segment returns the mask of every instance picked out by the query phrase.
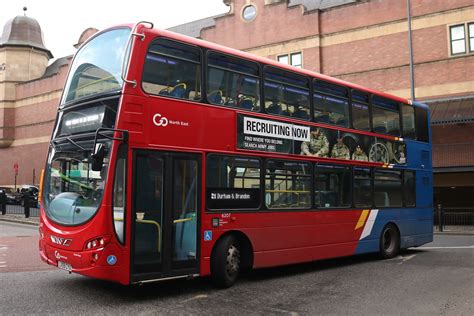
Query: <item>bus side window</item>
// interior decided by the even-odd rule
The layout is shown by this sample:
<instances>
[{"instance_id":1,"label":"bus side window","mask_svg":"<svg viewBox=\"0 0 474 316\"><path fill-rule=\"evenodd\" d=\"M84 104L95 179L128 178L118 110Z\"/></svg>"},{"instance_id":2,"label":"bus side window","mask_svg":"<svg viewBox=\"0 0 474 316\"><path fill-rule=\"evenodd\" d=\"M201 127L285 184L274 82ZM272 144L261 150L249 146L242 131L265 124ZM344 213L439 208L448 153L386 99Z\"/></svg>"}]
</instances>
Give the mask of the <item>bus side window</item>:
<instances>
[{"instance_id":1,"label":"bus side window","mask_svg":"<svg viewBox=\"0 0 474 316\"><path fill-rule=\"evenodd\" d=\"M244 210L245 209L256 209L260 208L261 185L260 182L261 163L259 159L254 158L231 156L224 156L211 154L207 156L206 179L206 199L207 209L211 210L234 209Z\"/></svg>"},{"instance_id":2,"label":"bus side window","mask_svg":"<svg viewBox=\"0 0 474 316\"><path fill-rule=\"evenodd\" d=\"M370 127L369 104L369 95L363 92L356 90L352 90L352 101L351 105L352 113L352 125L355 129L367 131L370 131Z\"/></svg>"},{"instance_id":3,"label":"bus side window","mask_svg":"<svg viewBox=\"0 0 474 316\"><path fill-rule=\"evenodd\" d=\"M315 169L314 188L314 195L315 207L320 208L347 207L351 206L351 187L352 175L350 167L321 165L317 165Z\"/></svg>"},{"instance_id":4,"label":"bus side window","mask_svg":"<svg viewBox=\"0 0 474 316\"><path fill-rule=\"evenodd\" d=\"M277 115L293 117L299 119L310 120L310 102L309 81L306 77L271 67L266 67L264 71L264 81L265 109L267 113Z\"/></svg>"},{"instance_id":5,"label":"bus side window","mask_svg":"<svg viewBox=\"0 0 474 316\"><path fill-rule=\"evenodd\" d=\"M403 207L402 190L402 186L401 171L391 170L384 170L376 169L374 173L374 203L376 207Z\"/></svg>"},{"instance_id":6,"label":"bus side window","mask_svg":"<svg viewBox=\"0 0 474 316\"><path fill-rule=\"evenodd\" d=\"M405 206L408 207L415 207L416 205L416 175L415 171L411 171L405 170L404 173L404 182L403 186L404 196Z\"/></svg>"},{"instance_id":7,"label":"bus side window","mask_svg":"<svg viewBox=\"0 0 474 316\"><path fill-rule=\"evenodd\" d=\"M348 90L344 87L319 80L315 80L313 86L315 91L313 97L314 118L315 122L340 126L349 127L349 113Z\"/></svg>"},{"instance_id":8,"label":"bus side window","mask_svg":"<svg viewBox=\"0 0 474 316\"><path fill-rule=\"evenodd\" d=\"M259 69L258 64L231 56L226 55L216 52L208 52L207 101L212 104L222 105L239 108L247 110L256 111L260 111L260 92Z\"/></svg>"},{"instance_id":9,"label":"bus side window","mask_svg":"<svg viewBox=\"0 0 474 316\"><path fill-rule=\"evenodd\" d=\"M402 112L403 132L403 137L405 138L412 139L416 139L415 118L415 111L413 107L409 105L403 103L401 108Z\"/></svg>"},{"instance_id":10,"label":"bus side window","mask_svg":"<svg viewBox=\"0 0 474 316\"><path fill-rule=\"evenodd\" d=\"M420 141L427 142L429 142L429 129L428 114L427 110L417 107L415 108L416 130L416 139Z\"/></svg>"},{"instance_id":11,"label":"bus side window","mask_svg":"<svg viewBox=\"0 0 474 316\"><path fill-rule=\"evenodd\" d=\"M288 161L268 160L265 173L265 199L266 207L270 209L306 209L311 207L311 165L307 163L294 162Z\"/></svg>"},{"instance_id":12,"label":"bus side window","mask_svg":"<svg viewBox=\"0 0 474 316\"><path fill-rule=\"evenodd\" d=\"M371 170L368 168L363 168L355 167L353 173L353 199L355 207L372 207L372 199L371 176Z\"/></svg>"},{"instance_id":13,"label":"bus side window","mask_svg":"<svg viewBox=\"0 0 474 316\"><path fill-rule=\"evenodd\" d=\"M400 113L399 104L395 102L378 96L374 96L372 104L372 124L373 132L387 134L395 136L400 136Z\"/></svg>"},{"instance_id":14,"label":"bus side window","mask_svg":"<svg viewBox=\"0 0 474 316\"><path fill-rule=\"evenodd\" d=\"M116 163L115 168L114 182L113 199L113 210L114 226L117 238L120 243L124 244L125 211L126 203L126 175L127 165L126 161L127 149L127 145L121 144L118 150Z\"/></svg>"},{"instance_id":15,"label":"bus side window","mask_svg":"<svg viewBox=\"0 0 474 316\"><path fill-rule=\"evenodd\" d=\"M152 94L182 99L201 100L201 52L199 48L163 38L159 38L153 42L148 51L146 57L142 79L142 87L145 92Z\"/></svg>"}]
</instances>

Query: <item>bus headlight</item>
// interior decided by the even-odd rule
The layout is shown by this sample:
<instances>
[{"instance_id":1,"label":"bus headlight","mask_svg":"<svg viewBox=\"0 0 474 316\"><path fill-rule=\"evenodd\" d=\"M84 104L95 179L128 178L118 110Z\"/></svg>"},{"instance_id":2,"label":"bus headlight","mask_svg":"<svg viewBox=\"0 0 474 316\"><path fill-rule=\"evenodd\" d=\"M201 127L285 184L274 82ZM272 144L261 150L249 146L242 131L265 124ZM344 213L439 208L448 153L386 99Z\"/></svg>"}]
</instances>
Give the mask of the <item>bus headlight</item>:
<instances>
[{"instance_id":1,"label":"bus headlight","mask_svg":"<svg viewBox=\"0 0 474 316\"><path fill-rule=\"evenodd\" d=\"M105 238L101 237L99 237L91 240L86 243L85 249L88 250L102 248L105 244Z\"/></svg>"}]
</instances>

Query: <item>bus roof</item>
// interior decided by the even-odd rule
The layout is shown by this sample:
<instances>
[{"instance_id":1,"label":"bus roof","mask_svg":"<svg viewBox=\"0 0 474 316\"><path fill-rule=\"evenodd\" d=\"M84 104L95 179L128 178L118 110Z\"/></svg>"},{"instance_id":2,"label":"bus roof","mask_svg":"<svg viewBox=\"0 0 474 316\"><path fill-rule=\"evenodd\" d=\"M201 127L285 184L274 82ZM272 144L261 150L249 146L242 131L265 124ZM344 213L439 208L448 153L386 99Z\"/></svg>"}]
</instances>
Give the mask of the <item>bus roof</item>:
<instances>
[{"instance_id":1,"label":"bus roof","mask_svg":"<svg viewBox=\"0 0 474 316\"><path fill-rule=\"evenodd\" d=\"M230 55L276 67L304 75L310 76L314 78L325 80L332 83L342 85L352 89L356 89L361 91L390 99L401 103L410 104L427 109L427 106L418 102L415 104L410 100L396 96L391 94L376 90L343 80L302 68L297 68L290 65L284 64L271 59L228 47L218 44L184 35L170 31L156 28L151 29L146 29L146 32L149 32L157 36L161 36L165 37L186 43L218 51ZM87 42L98 35L109 30L120 27L129 27L133 29L134 24L121 24L110 27L95 34L85 42ZM148 23L153 24L149 22L138 22L135 26L141 23Z\"/></svg>"},{"instance_id":2,"label":"bus roof","mask_svg":"<svg viewBox=\"0 0 474 316\"><path fill-rule=\"evenodd\" d=\"M321 79L337 84L345 86L353 89L357 89L365 92L383 97L407 104L411 104L411 101L407 99L383 92L352 83L302 68L298 68L278 62L274 60L224 46L203 40L190 37L180 34L165 30L155 29L149 31L159 36L163 36L172 39L203 47L239 57L242 58L253 61L276 67L301 74L310 76L314 78Z\"/></svg>"}]
</instances>

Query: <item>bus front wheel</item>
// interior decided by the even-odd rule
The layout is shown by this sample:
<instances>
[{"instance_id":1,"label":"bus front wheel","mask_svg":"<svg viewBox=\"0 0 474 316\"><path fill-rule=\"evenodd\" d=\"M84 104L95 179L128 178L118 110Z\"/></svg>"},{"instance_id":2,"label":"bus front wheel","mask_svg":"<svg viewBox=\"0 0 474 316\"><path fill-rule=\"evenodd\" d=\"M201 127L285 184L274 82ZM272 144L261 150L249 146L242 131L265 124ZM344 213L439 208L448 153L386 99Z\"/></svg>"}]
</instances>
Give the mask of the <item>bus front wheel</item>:
<instances>
[{"instance_id":1,"label":"bus front wheel","mask_svg":"<svg viewBox=\"0 0 474 316\"><path fill-rule=\"evenodd\" d=\"M232 235L228 235L221 238L216 245L211 257L211 275L215 285L222 288L227 288L233 285L236 281L241 268L241 253L239 244L237 238Z\"/></svg>"},{"instance_id":2,"label":"bus front wheel","mask_svg":"<svg viewBox=\"0 0 474 316\"><path fill-rule=\"evenodd\" d=\"M380 242L380 256L384 259L388 259L393 258L397 256L400 250L400 236L399 232L397 228L394 224L389 224L384 227L381 235Z\"/></svg>"}]
</instances>

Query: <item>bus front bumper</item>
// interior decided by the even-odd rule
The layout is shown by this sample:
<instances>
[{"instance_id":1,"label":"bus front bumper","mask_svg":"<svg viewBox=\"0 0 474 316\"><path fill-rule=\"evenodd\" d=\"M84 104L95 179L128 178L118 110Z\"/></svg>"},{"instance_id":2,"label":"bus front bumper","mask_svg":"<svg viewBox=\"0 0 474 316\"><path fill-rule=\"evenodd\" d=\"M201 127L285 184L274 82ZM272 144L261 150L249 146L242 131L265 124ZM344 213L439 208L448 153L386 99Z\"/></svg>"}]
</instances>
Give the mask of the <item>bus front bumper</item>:
<instances>
[{"instance_id":1,"label":"bus front bumper","mask_svg":"<svg viewBox=\"0 0 474 316\"><path fill-rule=\"evenodd\" d=\"M41 259L48 264L70 272L78 273L85 276L127 284L129 284L128 261L117 245L110 243L101 248L91 250L77 251L70 251L58 248L40 241L39 245L40 255Z\"/></svg>"}]
</instances>

